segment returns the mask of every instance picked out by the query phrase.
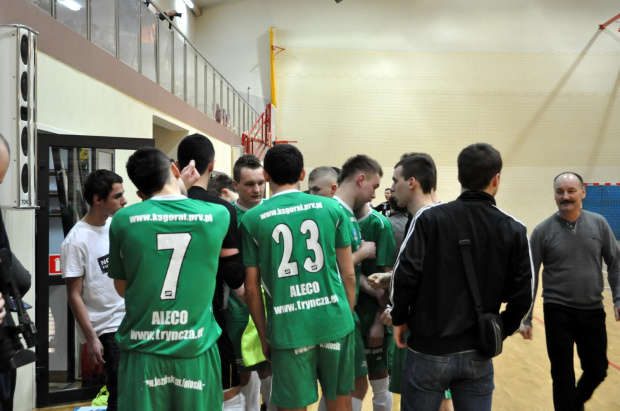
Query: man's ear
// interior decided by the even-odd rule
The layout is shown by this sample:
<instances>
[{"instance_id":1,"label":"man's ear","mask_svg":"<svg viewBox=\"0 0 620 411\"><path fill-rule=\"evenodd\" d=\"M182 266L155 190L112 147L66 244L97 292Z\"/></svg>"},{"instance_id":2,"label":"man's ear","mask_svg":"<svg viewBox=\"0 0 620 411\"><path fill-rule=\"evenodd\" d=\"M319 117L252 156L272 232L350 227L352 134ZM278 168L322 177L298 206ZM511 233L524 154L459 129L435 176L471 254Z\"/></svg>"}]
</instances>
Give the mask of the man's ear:
<instances>
[{"instance_id":1,"label":"man's ear","mask_svg":"<svg viewBox=\"0 0 620 411\"><path fill-rule=\"evenodd\" d=\"M143 201L147 200L148 198L145 194L138 190L136 193L139 198Z\"/></svg>"},{"instance_id":2,"label":"man's ear","mask_svg":"<svg viewBox=\"0 0 620 411\"><path fill-rule=\"evenodd\" d=\"M299 181L303 181L305 177L306 174L305 169L302 169L302 171L299 178Z\"/></svg>"},{"instance_id":3,"label":"man's ear","mask_svg":"<svg viewBox=\"0 0 620 411\"><path fill-rule=\"evenodd\" d=\"M173 174L176 179L179 179L181 176L181 174L177 165L178 164L173 163L172 162L170 167Z\"/></svg>"},{"instance_id":4,"label":"man's ear","mask_svg":"<svg viewBox=\"0 0 620 411\"><path fill-rule=\"evenodd\" d=\"M366 179L366 178L365 174L361 173L363 174L359 174L356 179L356 183L361 186L364 182Z\"/></svg>"},{"instance_id":5,"label":"man's ear","mask_svg":"<svg viewBox=\"0 0 620 411\"><path fill-rule=\"evenodd\" d=\"M417 185L417 181L414 176L409 179L409 190L412 191L414 190Z\"/></svg>"},{"instance_id":6,"label":"man's ear","mask_svg":"<svg viewBox=\"0 0 620 411\"><path fill-rule=\"evenodd\" d=\"M265 182L270 182L270 177L268 173L263 168L263 175L265 179Z\"/></svg>"},{"instance_id":7,"label":"man's ear","mask_svg":"<svg viewBox=\"0 0 620 411\"><path fill-rule=\"evenodd\" d=\"M214 169L214 165L215 161L214 159L209 165L207 169L207 172L211 173Z\"/></svg>"},{"instance_id":8,"label":"man's ear","mask_svg":"<svg viewBox=\"0 0 620 411\"><path fill-rule=\"evenodd\" d=\"M337 184L333 184L331 185L331 189L330 191L333 196L336 192L338 187Z\"/></svg>"}]
</instances>

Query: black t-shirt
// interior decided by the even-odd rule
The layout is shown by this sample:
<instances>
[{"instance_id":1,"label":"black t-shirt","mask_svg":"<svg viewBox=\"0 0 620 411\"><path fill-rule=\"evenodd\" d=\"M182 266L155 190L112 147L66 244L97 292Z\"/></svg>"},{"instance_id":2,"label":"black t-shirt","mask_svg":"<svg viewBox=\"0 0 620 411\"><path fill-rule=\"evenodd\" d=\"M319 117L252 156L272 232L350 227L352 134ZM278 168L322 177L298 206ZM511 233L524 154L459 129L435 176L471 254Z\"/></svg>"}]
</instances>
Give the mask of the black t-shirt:
<instances>
[{"instance_id":1,"label":"black t-shirt","mask_svg":"<svg viewBox=\"0 0 620 411\"><path fill-rule=\"evenodd\" d=\"M188 197L192 199L202 200L208 203L220 204L227 208L230 215L230 223L228 231L223 241L222 248L232 248L241 249L237 220L237 214L232 204L210 194L204 189L193 185L188 191ZM213 299L213 305L216 310L220 310L223 308L224 288L224 275L222 271L222 264L220 264L218 268L215 291Z\"/></svg>"}]
</instances>

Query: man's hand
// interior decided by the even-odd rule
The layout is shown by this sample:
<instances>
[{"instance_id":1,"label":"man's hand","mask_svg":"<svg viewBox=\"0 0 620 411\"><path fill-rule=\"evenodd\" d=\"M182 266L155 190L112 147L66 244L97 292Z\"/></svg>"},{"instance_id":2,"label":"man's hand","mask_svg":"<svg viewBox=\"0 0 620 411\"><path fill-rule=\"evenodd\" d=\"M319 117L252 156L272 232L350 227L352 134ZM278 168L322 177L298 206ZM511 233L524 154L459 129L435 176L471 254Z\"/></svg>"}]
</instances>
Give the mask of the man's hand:
<instances>
[{"instance_id":1,"label":"man's hand","mask_svg":"<svg viewBox=\"0 0 620 411\"><path fill-rule=\"evenodd\" d=\"M396 344L399 348L405 348L407 347L407 343L405 335L409 330L407 324L403 324L399 326L393 326L393 334L394 340Z\"/></svg>"},{"instance_id":2,"label":"man's hand","mask_svg":"<svg viewBox=\"0 0 620 411\"><path fill-rule=\"evenodd\" d=\"M368 333L367 342L369 347L377 347L382 346L384 337L384 324L379 321L375 321L371 326Z\"/></svg>"},{"instance_id":3,"label":"man's hand","mask_svg":"<svg viewBox=\"0 0 620 411\"><path fill-rule=\"evenodd\" d=\"M371 259L376 257L376 246L375 242L366 241L362 240L361 245L358 251L362 249L362 255L365 257L361 260L367 259Z\"/></svg>"},{"instance_id":4,"label":"man's hand","mask_svg":"<svg viewBox=\"0 0 620 411\"><path fill-rule=\"evenodd\" d=\"M94 366L106 364L103 358L103 354L104 350L102 345L98 338L94 338L87 342L87 355L89 360Z\"/></svg>"},{"instance_id":5,"label":"man's hand","mask_svg":"<svg viewBox=\"0 0 620 411\"><path fill-rule=\"evenodd\" d=\"M391 312L387 309L385 309L381 315L380 320L381 318L382 323L387 326L392 326L392 321Z\"/></svg>"},{"instance_id":6,"label":"man's hand","mask_svg":"<svg viewBox=\"0 0 620 411\"><path fill-rule=\"evenodd\" d=\"M244 285L241 285L240 287L234 290L234 291L239 299L245 304L247 305L246 299L245 296L245 289Z\"/></svg>"},{"instance_id":7,"label":"man's hand","mask_svg":"<svg viewBox=\"0 0 620 411\"><path fill-rule=\"evenodd\" d=\"M620 306L616 306L618 307L614 307L614 309L615 317L616 321L620 321Z\"/></svg>"},{"instance_id":8,"label":"man's hand","mask_svg":"<svg viewBox=\"0 0 620 411\"><path fill-rule=\"evenodd\" d=\"M270 358L271 353L270 351L270 347L269 343L265 340L261 339L261 343L262 349L263 354L268 362L271 362L271 356Z\"/></svg>"},{"instance_id":9,"label":"man's hand","mask_svg":"<svg viewBox=\"0 0 620 411\"><path fill-rule=\"evenodd\" d=\"M3 298L2 299L2 295L0 292L0 324L1 324L6 314L6 310L4 308L5 302Z\"/></svg>"},{"instance_id":10,"label":"man's hand","mask_svg":"<svg viewBox=\"0 0 620 411\"><path fill-rule=\"evenodd\" d=\"M200 177L200 175L196 169L194 160L191 160L187 166L181 170L181 178L185 186L188 190L197 182Z\"/></svg>"},{"instance_id":11,"label":"man's hand","mask_svg":"<svg viewBox=\"0 0 620 411\"><path fill-rule=\"evenodd\" d=\"M375 273L368 276L367 281L370 286L375 290L379 290L383 289L384 290L389 289L392 275L392 273Z\"/></svg>"},{"instance_id":12,"label":"man's hand","mask_svg":"<svg viewBox=\"0 0 620 411\"><path fill-rule=\"evenodd\" d=\"M519 331L523 338L527 340L532 340L533 338L533 327L528 325L523 325ZM616 318L618 318L618 314L616 314Z\"/></svg>"}]
</instances>

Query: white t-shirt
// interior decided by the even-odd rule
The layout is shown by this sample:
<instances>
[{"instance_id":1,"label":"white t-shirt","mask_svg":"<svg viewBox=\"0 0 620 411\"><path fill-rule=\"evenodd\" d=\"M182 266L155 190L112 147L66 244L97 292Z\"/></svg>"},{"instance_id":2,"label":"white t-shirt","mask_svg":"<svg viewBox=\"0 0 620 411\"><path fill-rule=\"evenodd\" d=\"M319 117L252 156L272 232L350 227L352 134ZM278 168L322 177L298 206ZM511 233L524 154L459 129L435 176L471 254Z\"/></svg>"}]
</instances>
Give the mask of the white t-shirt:
<instances>
[{"instance_id":1,"label":"white t-shirt","mask_svg":"<svg viewBox=\"0 0 620 411\"><path fill-rule=\"evenodd\" d=\"M61 268L63 278L72 277L83 277L83 289L82 296L91 324L97 336L111 332L116 332L125 314L125 306L124 299L118 295L114 287L114 281L108 276L109 256L109 231L111 219L108 219L105 225L101 227L93 226L81 221L77 222L71 230L61 245ZM78 326L78 334L82 343L87 342L82 331Z\"/></svg>"}]
</instances>

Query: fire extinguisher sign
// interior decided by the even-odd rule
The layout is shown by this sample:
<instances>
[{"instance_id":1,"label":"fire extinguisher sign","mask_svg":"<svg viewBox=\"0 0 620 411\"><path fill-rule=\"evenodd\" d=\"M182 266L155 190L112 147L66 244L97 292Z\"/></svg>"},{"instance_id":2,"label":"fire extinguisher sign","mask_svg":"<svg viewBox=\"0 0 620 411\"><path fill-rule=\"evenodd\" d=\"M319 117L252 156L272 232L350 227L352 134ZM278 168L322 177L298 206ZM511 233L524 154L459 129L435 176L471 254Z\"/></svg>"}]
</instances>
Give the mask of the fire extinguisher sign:
<instances>
[{"instance_id":1,"label":"fire extinguisher sign","mask_svg":"<svg viewBox=\"0 0 620 411\"><path fill-rule=\"evenodd\" d=\"M58 254L50 254L49 257L49 274L52 275L60 275L61 273L60 259L60 255Z\"/></svg>"}]
</instances>

